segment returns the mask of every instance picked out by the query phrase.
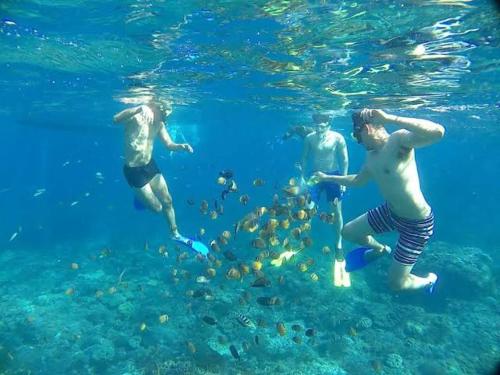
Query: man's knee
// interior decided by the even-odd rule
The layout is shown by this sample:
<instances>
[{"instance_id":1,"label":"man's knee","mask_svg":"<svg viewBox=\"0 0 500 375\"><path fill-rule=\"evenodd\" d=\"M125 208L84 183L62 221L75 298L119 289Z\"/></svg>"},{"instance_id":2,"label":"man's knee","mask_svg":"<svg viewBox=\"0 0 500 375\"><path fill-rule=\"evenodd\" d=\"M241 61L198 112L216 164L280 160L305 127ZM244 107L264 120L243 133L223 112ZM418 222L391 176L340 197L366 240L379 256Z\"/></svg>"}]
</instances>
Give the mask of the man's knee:
<instances>
[{"instance_id":1,"label":"man's knee","mask_svg":"<svg viewBox=\"0 0 500 375\"><path fill-rule=\"evenodd\" d=\"M156 213L160 213L163 209L163 207L161 203L157 200L150 204L150 208Z\"/></svg>"},{"instance_id":2,"label":"man's knee","mask_svg":"<svg viewBox=\"0 0 500 375\"><path fill-rule=\"evenodd\" d=\"M162 201L163 207L167 209L171 208L173 203L172 201L172 197L168 194L162 197Z\"/></svg>"}]
</instances>

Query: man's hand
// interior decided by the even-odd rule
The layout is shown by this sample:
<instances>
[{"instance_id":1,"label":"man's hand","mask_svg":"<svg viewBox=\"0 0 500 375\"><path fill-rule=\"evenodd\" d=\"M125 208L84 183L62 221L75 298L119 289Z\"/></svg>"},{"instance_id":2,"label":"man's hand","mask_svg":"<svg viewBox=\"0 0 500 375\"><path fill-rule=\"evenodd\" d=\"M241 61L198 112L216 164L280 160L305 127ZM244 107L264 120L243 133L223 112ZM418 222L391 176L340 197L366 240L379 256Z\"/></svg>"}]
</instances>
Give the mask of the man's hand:
<instances>
[{"instance_id":1,"label":"man's hand","mask_svg":"<svg viewBox=\"0 0 500 375\"><path fill-rule=\"evenodd\" d=\"M364 121L368 123L381 124L388 120L389 115L382 110L378 109L368 109L366 108L361 111L361 116Z\"/></svg>"},{"instance_id":2,"label":"man's hand","mask_svg":"<svg viewBox=\"0 0 500 375\"><path fill-rule=\"evenodd\" d=\"M181 149L188 152L189 153L193 153L194 151L190 144L185 143L183 144L181 144Z\"/></svg>"},{"instance_id":3,"label":"man's hand","mask_svg":"<svg viewBox=\"0 0 500 375\"><path fill-rule=\"evenodd\" d=\"M311 185L316 184L324 180L328 175L322 172L318 171L317 173L316 171L308 181L308 184Z\"/></svg>"}]
</instances>

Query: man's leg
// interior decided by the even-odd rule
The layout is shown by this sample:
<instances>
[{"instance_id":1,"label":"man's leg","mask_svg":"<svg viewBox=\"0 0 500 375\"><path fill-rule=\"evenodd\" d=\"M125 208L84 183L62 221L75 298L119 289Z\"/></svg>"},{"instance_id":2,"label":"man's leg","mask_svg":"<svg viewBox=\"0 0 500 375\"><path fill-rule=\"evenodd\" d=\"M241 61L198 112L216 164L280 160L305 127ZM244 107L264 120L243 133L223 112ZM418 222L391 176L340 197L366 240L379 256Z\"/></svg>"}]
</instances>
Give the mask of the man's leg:
<instances>
[{"instance_id":1,"label":"man's leg","mask_svg":"<svg viewBox=\"0 0 500 375\"><path fill-rule=\"evenodd\" d=\"M342 202L338 198L334 198L336 199L332 202L332 209L336 219L334 223L334 226L336 237L335 255L337 260L343 260L344 258L343 250L342 245L342 233L343 223L342 206Z\"/></svg>"},{"instance_id":2,"label":"man's leg","mask_svg":"<svg viewBox=\"0 0 500 375\"><path fill-rule=\"evenodd\" d=\"M396 291L401 290L411 290L424 288L429 286L436 281L437 277L434 273L429 273L427 277L420 277L413 274L411 272L413 265L406 265L399 262L393 259L389 272L389 284L392 290Z\"/></svg>"},{"instance_id":3,"label":"man's leg","mask_svg":"<svg viewBox=\"0 0 500 375\"><path fill-rule=\"evenodd\" d=\"M169 223L171 231L174 236L178 236L179 234L177 227L174 208L173 209L172 198L169 192L167 184L162 174L156 174L150 182L151 187L155 195L161 203L162 207L162 211L164 214L168 223Z\"/></svg>"},{"instance_id":4,"label":"man's leg","mask_svg":"<svg viewBox=\"0 0 500 375\"><path fill-rule=\"evenodd\" d=\"M392 290L407 290L424 288L429 286L437 280L437 276L431 272L425 277L420 277L413 274L411 272L414 265L433 234L434 222L434 217L431 213L427 218L417 221L406 221L403 219L396 219L396 225L400 233L399 239L395 249L394 258L389 273L389 283Z\"/></svg>"},{"instance_id":5,"label":"man's leg","mask_svg":"<svg viewBox=\"0 0 500 375\"><path fill-rule=\"evenodd\" d=\"M149 183L144 186L140 188L133 188L136 195L147 207L153 211L158 213L162 211L162 204L155 195Z\"/></svg>"},{"instance_id":6,"label":"man's leg","mask_svg":"<svg viewBox=\"0 0 500 375\"><path fill-rule=\"evenodd\" d=\"M385 254L387 250L385 245L378 242L373 236L375 232L368 221L368 213L365 213L345 225L342 230L342 234L344 238L351 242L353 242L372 249L372 251L368 251L365 255L367 261L373 260ZM386 228L388 232L391 228Z\"/></svg>"}]
</instances>

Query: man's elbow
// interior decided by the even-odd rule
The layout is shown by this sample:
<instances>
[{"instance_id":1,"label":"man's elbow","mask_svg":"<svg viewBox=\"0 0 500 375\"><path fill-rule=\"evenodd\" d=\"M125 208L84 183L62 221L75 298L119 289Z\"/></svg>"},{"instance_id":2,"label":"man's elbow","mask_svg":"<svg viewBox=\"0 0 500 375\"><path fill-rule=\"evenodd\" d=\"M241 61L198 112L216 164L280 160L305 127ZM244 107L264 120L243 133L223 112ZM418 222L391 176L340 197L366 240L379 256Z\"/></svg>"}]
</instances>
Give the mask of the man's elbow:
<instances>
[{"instance_id":1,"label":"man's elbow","mask_svg":"<svg viewBox=\"0 0 500 375\"><path fill-rule=\"evenodd\" d=\"M445 128L441 125L437 125L434 133L437 140L441 140L444 137L445 133Z\"/></svg>"}]
</instances>

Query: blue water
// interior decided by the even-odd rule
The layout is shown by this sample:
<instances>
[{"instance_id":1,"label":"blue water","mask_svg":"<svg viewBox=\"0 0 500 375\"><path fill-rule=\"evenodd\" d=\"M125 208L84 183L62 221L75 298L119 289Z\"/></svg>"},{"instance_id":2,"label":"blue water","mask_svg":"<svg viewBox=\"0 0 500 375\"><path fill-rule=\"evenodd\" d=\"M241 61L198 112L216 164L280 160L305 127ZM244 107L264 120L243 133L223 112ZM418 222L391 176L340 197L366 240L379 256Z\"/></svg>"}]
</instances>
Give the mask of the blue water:
<instances>
[{"instance_id":1,"label":"blue water","mask_svg":"<svg viewBox=\"0 0 500 375\"><path fill-rule=\"evenodd\" d=\"M351 3L312 1L258 1L247 4L236 1L189 1L175 4L161 1L3 1L0 5L0 115L2 122L0 178L0 374L36 374L213 374L489 374L500 358L498 274L499 176L500 165L498 117L499 91L498 8L488 1L387 1ZM167 180L182 234L194 236L204 227L207 244L256 207L272 205L272 197L298 173L294 165L300 158L303 143L297 139L279 141L290 125L310 124L313 111L331 111L332 128L346 137L352 174L362 166L365 151L350 138L350 112L361 107L378 107L399 115L430 119L447 128L442 142L416 152L422 190L436 217L435 234L415 267L415 273L436 272L443 276L436 294L392 292L385 286L390 260L383 260L367 270L352 275L352 288L334 288L331 279L332 255L321 254L322 246L334 246L333 228L314 217L310 236L314 244L290 264L274 269L266 259L263 270L272 283L270 289L251 288L252 274L235 281L224 277L229 267L250 264L260 252L249 245L255 235L243 234L226 245L239 258L235 263L216 253L222 264L207 286L216 298L210 302L189 295L205 285L194 282L209 267L192 256L182 261L162 217L133 208L133 195L122 174L123 130L112 122L112 115L152 93L172 101L174 110L168 121L174 141L191 143L196 152L170 154L158 141L153 155ZM346 222L382 202L374 183L360 189L349 189L343 206ZM239 191L224 200L224 214L213 220L199 212L200 201L207 200L211 210L222 189L215 181L221 169L233 169ZM258 305L257 296L279 296L283 304L271 307ZM257 327L243 328L234 317L244 313ZM315 260L306 273L299 272L297 263ZM288 330L283 337L276 330L276 323L283 322ZM237 201L242 193L251 196L247 207ZM206 325L202 316L217 318L217 326ZM169 258L160 256L158 246L166 244ZM229 346L235 344L241 359L232 357ZM251 184L257 177L267 181L261 188ZM306 327L315 329L314 337L305 336ZM318 282L311 282L311 271L319 276ZM303 327L299 333L291 329L294 323ZM157 320L168 313L168 323ZM344 243L347 251L355 244Z\"/></svg>"}]
</instances>

